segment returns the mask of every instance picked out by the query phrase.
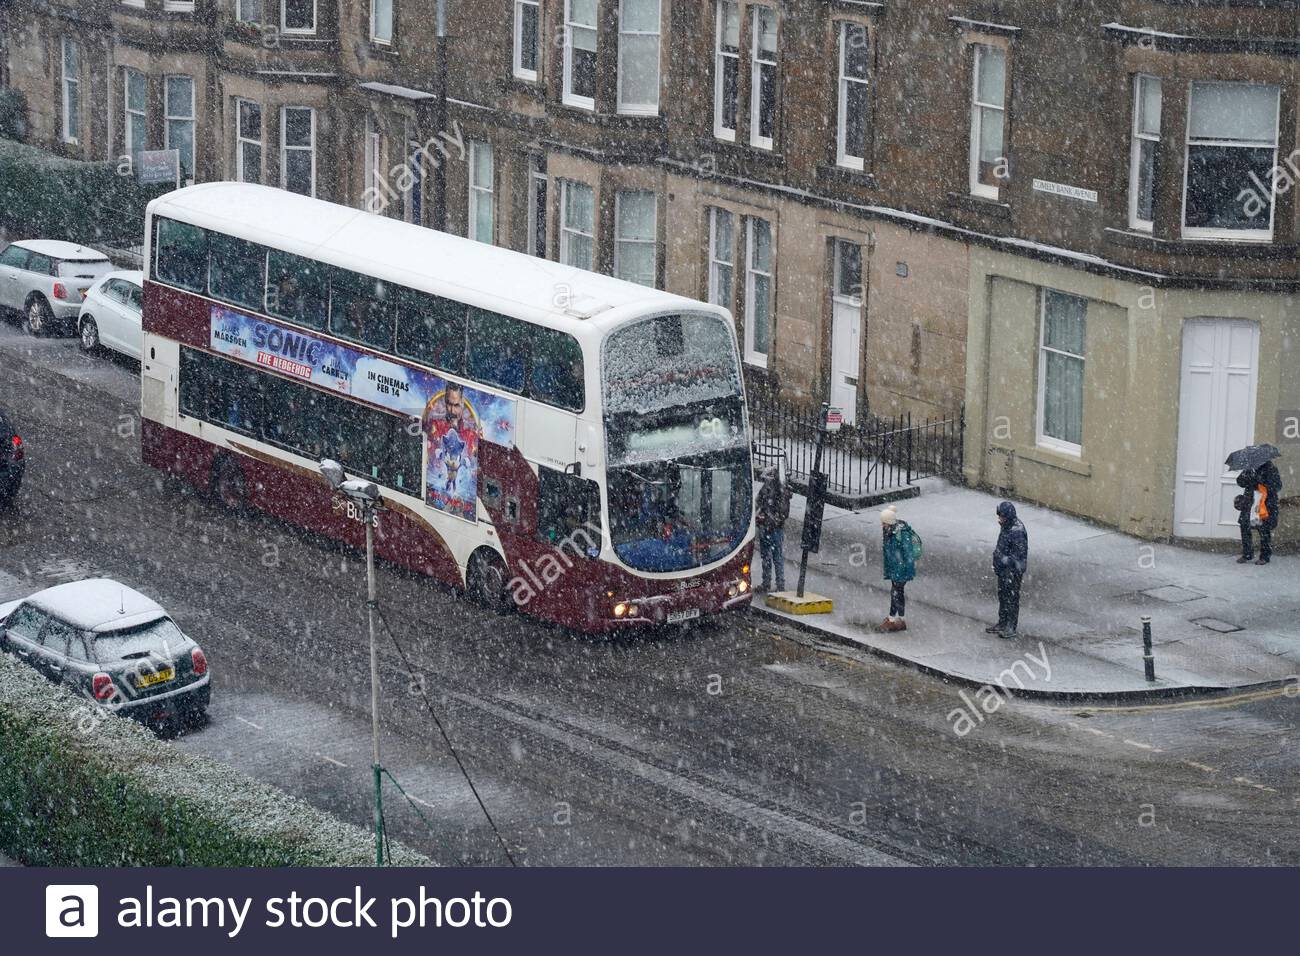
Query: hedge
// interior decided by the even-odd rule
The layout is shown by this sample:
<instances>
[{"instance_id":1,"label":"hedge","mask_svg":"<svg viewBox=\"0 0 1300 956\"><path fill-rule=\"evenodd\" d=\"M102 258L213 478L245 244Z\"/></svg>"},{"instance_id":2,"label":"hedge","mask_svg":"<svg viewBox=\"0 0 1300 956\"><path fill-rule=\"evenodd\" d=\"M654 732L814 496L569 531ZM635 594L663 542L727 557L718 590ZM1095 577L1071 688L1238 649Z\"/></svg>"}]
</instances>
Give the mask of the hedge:
<instances>
[{"instance_id":1,"label":"hedge","mask_svg":"<svg viewBox=\"0 0 1300 956\"><path fill-rule=\"evenodd\" d=\"M373 835L209 758L182 752L131 719L106 714L9 655L0 652L0 851L28 865L79 867L116 866L373 866ZM430 860L394 842L391 862L406 866L431 866Z\"/></svg>"},{"instance_id":2,"label":"hedge","mask_svg":"<svg viewBox=\"0 0 1300 956\"><path fill-rule=\"evenodd\" d=\"M149 200L171 189L171 185L141 187L129 173L122 174L116 162L86 162L62 157L11 139L0 139L0 225L13 237L61 239L85 244L136 245L143 241L144 211Z\"/></svg>"}]
</instances>

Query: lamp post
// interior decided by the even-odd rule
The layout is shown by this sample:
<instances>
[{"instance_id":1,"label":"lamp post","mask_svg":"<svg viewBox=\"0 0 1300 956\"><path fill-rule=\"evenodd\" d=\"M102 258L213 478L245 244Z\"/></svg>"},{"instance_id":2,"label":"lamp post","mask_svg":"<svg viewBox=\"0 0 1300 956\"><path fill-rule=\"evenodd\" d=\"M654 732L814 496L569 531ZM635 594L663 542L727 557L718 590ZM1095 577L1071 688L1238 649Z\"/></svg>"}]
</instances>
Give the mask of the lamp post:
<instances>
[{"instance_id":1,"label":"lamp post","mask_svg":"<svg viewBox=\"0 0 1300 956\"><path fill-rule=\"evenodd\" d=\"M381 762L379 717L380 695L376 633L377 598L374 559L374 531L382 505L378 486L372 482L359 479L347 479L341 464L331 459L323 459L318 467L333 491L347 498L349 512L361 520L365 529L369 643L372 720L372 764L375 796L374 803L374 819L376 866L383 866L382 766Z\"/></svg>"}]
</instances>

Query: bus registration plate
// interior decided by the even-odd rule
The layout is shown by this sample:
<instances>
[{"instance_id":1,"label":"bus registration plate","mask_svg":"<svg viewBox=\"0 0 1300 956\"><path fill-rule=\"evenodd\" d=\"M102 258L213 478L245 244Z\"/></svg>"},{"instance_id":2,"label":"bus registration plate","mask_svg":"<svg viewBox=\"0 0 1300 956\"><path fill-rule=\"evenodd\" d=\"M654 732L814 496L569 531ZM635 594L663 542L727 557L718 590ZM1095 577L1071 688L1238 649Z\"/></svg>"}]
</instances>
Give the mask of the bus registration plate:
<instances>
[{"instance_id":1,"label":"bus registration plate","mask_svg":"<svg viewBox=\"0 0 1300 956\"><path fill-rule=\"evenodd\" d=\"M678 623L696 618L702 614L700 608L688 608L669 612L666 617L667 623Z\"/></svg>"}]
</instances>

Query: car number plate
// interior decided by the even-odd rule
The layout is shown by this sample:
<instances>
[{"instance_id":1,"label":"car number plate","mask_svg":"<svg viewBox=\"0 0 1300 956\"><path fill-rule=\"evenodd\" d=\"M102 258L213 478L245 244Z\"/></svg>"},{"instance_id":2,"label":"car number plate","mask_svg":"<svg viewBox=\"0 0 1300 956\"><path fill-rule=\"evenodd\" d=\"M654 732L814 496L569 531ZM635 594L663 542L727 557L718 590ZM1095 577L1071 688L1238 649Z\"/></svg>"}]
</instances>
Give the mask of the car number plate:
<instances>
[{"instance_id":1,"label":"car number plate","mask_svg":"<svg viewBox=\"0 0 1300 956\"><path fill-rule=\"evenodd\" d=\"M167 682L173 679L175 675L174 669L169 667L150 673L145 673L137 675L135 681L137 688L146 688L158 684Z\"/></svg>"},{"instance_id":2,"label":"car number plate","mask_svg":"<svg viewBox=\"0 0 1300 956\"><path fill-rule=\"evenodd\" d=\"M666 619L668 623L677 623L697 618L702 614L700 608L688 608L669 612Z\"/></svg>"}]
</instances>

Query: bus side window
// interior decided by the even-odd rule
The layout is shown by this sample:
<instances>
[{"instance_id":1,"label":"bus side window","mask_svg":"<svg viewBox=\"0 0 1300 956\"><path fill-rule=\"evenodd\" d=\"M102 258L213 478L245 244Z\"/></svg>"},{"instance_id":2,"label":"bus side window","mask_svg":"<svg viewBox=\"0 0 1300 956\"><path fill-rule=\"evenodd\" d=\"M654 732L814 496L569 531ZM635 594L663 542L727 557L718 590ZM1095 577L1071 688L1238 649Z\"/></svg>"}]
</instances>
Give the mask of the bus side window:
<instances>
[{"instance_id":1,"label":"bus side window","mask_svg":"<svg viewBox=\"0 0 1300 956\"><path fill-rule=\"evenodd\" d=\"M523 394L530 343L530 328L527 323L499 314L471 307L469 313L468 350L469 354L468 375L484 382L519 394Z\"/></svg>"},{"instance_id":2,"label":"bus side window","mask_svg":"<svg viewBox=\"0 0 1300 956\"><path fill-rule=\"evenodd\" d=\"M467 306L454 300L401 289L397 297L397 352L447 372L462 374L464 369Z\"/></svg>"},{"instance_id":3,"label":"bus side window","mask_svg":"<svg viewBox=\"0 0 1300 956\"><path fill-rule=\"evenodd\" d=\"M391 352L394 346L394 304L393 287L381 280L335 268L330 277L330 331L341 337Z\"/></svg>"},{"instance_id":4,"label":"bus side window","mask_svg":"<svg viewBox=\"0 0 1300 956\"><path fill-rule=\"evenodd\" d=\"M538 532L540 539L558 546L568 541L584 555L593 547L600 548L600 519L599 488L593 481L543 466L539 466Z\"/></svg>"},{"instance_id":5,"label":"bus side window","mask_svg":"<svg viewBox=\"0 0 1300 956\"><path fill-rule=\"evenodd\" d=\"M385 416L391 420L391 435L388 465L389 487L414 496L422 496L421 470L423 451L423 434L417 430L413 432L404 419Z\"/></svg>"},{"instance_id":6,"label":"bus side window","mask_svg":"<svg viewBox=\"0 0 1300 956\"><path fill-rule=\"evenodd\" d=\"M209 235L209 287L213 297L258 312L264 308L263 296L265 284L266 249L256 244L217 233Z\"/></svg>"},{"instance_id":7,"label":"bus side window","mask_svg":"<svg viewBox=\"0 0 1300 956\"><path fill-rule=\"evenodd\" d=\"M324 330L327 323L328 301L328 267L319 262L276 250L270 250L267 273L266 308L268 314L318 330Z\"/></svg>"},{"instance_id":8,"label":"bus side window","mask_svg":"<svg viewBox=\"0 0 1300 956\"><path fill-rule=\"evenodd\" d=\"M208 270L208 235L202 228L163 218L158 220L156 246L156 275L163 281L193 292L204 292Z\"/></svg>"},{"instance_id":9,"label":"bus side window","mask_svg":"<svg viewBox=\"0 0 1300 956\"><path fill-rule=\"evenodd\" d=\"M574 337L557 330L537 326L533 330L533 339L528 397L571 411L582 411L585 402L582 350Z\"/></svg>"}]
</instances>

